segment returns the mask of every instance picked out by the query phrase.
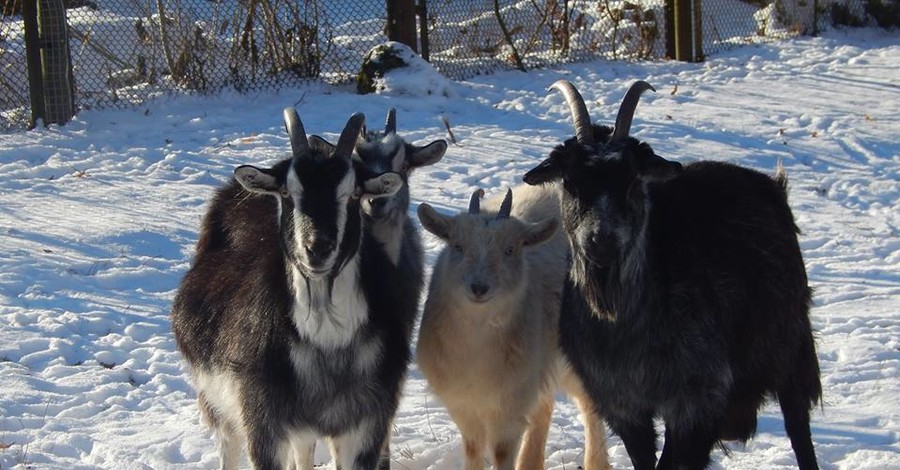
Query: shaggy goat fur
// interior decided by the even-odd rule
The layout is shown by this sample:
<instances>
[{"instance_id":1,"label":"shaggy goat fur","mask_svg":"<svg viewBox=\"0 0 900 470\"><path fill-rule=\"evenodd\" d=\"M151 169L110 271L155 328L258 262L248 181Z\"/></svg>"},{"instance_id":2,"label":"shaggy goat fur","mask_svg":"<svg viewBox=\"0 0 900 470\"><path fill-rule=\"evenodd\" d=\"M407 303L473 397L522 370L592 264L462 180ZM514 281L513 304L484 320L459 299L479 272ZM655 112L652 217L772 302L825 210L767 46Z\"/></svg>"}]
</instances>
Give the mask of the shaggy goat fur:
<instances>
[{"instance_id":1,"label":"shaggy goat fur","mask_svg":"<svg viewBox=\"0 0 900 470\"><path fill-rule=\"evenodd\" d=\"M637 98L631 90L623 103L616 128L591 126L581 98L569 83L557 84L572 106L577 136L556 147L545 161L524 176L529 185L561 181L563 222L574 255L566 282L560 327L562 347L595 404L624 443L637 470L652 469L656 466L654 416L665 422L665 444L657 469L705 469L712 447L721 440L747 440L755 433L758 409L770 395L778 398L787 430L801 470L817 468L809 427L809 411L821 398L819 370L809 316L811 297L793 216L787 201L786 180L782 172L777 178L727 163L701 162L683 165L658 157L650 146L627 135ZM650 86L639 81L637 95Z\"/></svg>"}]
</instances>

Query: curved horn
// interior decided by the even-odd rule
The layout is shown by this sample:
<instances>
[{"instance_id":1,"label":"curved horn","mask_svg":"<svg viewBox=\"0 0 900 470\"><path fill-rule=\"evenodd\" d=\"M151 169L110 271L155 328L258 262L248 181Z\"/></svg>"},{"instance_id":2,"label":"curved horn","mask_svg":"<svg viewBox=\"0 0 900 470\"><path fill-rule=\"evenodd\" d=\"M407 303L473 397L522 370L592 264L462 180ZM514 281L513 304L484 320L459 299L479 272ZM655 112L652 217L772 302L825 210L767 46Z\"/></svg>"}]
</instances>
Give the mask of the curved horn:
<instances>
[{"instance_id":1,"label":"curved horn","mask_svg":"<svg viewBox=\"0 0 900 470\"><path fill-rule=\"evenodd\" d=\"M468 212L470 214L480 214L480 200L484 195L483 189L478 189L473 192L471 197Z\"/></svg>"},{"instance_id":2,"label":"curved horn","mask_svg":"<svg viewBox=\"0 0 900 470\"><path fill-rule=\"evenodd\" d=\"M395 108L391 108L388 112L386 120L385 128L384 133L385 135L392 134L396 133L396 112Z\"/></svg>"},{"instance_id":3,"label":"curved horn","mask_svg":"<svg viewBox=\"0 0 900 470\"><path fill-rule=\"evenodd\" d=\"M349 119L337 142L333 155L350 157L353 151L356 142L365 122L365 116L361 113L354 113Z\"/></svg>"},{"instance_id":4,"label":"curved horn","mask_svg":"<svg viewBox=\"0 0 900 470\"><path fill-rule=\"evenodd\" d=\"M297 112L294 107L286 107L283 111L283 116L286 130L289 135L292 149L293 157L299 157L309 154L309 145L304 128Z\"/></svg>"},{"instance_id":5,"label":"curved horn","mask_svg":"<svg viewBox=\"0 0 900 470\"><path fill-rule=\"evenodd\" d=\"M509 188L502 202L496 218L497 220L509 218L511 213L512 203L512 192Z\"/></svg>"},{"instance_id":6,"label":"curved horn","mask_svg":"<svg viewBox=\"0 0 900 470\"><path fill-rule=\"evenodd\" d=\"M583 145L590 145L594 143L592 126L586 106L582 97L572 84L566 80L562 79L551 85L550 89L555 89L561 92L565 98L569 106L573 121L577 141Z\"/></svg>"},{"instance_id":7,"label":"curved horn","mask_svg":"<svg viewBox=\"0 0 900 470\"><path fill-rule=\"evenodd\" d=\"M614 131L612 138L617 138L628 137L634 113L640 97L644 91L648 90L657 91L650 84L645 81L636 81L629 89L624 98L620 106L616 119Z\"/></svg>"}]
</instances>

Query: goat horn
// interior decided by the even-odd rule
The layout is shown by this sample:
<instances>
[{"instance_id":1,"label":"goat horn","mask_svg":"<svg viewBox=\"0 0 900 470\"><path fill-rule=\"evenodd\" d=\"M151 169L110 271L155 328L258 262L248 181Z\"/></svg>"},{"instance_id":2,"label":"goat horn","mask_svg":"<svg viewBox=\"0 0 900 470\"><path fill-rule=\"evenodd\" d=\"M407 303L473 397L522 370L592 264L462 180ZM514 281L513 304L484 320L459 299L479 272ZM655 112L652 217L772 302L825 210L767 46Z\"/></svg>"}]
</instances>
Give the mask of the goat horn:
<instances>
[{"instance_id":1,"label":"goat horn","mask_svg":"<svg viewBox=\"0 0 900 470\"><path fill-rule=\"evenodd\" d=\"M561 92L568 103L574 124L577 142L583 145L591 145L594 143L592 126L586 106L582 97L575 87L567 80L561 79L551 85L550 89L555 89Z\"/></svg>"},{"instance_id":2,"label":"goat horn","mask_svg":"<svg viewBox=\"0 0 900 470\"><path fill-rule=\"evenodd\" d=\"M624 98L620 106L616 119L614 131L612 138L619 138L628 137L634 113L640 97L644 91L648 90L657 91L650 84L645 81L636 81L629 89Z\"/></svg>"},{"instance_id":3,"label":"goat horn","mask_svg":"<svg viewBox=\"0 0 900 470\"><path fill-rule=\"evenodd\" d=\"M361 113L354 113L349 119L344 128L340 136L335 149L333 155L345 156L349 158L353 151L356 142L365 122L365 116Z\"/></svg>"},{"instance_id":4,"label":"goat horn","mask_svg":"<svg viewBox=\"0 0 900 470\"><path fill-rule=\"evenodd\" d=\"M395 108L391 108L388 112L386 120L385 128L384 133L385 135L392 134L396 133L396 112Z\"/></svg>"},{"instance_id":5,"label":"goat horn","mask_svg":"<svg viewBox=\"0 0 900 470\"><path fill-rule=\"evenodd\" d=\"M512 192L509 188L502 202L496 218L497 220L509 218L511 213L512 203Z\"/></svg>"},{"instance_id":6,"label":"goat horn","mask_svg":"<svg viewBox=\"0 0 900 470\"><path fill-rule=\"evenodd\" d=\"M294 157L300 157L309 154L309 145L304 128L297 112L294 107L286 107L283 111L283 115L286 129L290 139L292 151Z\"/></svg>"},{"instance_id":7,"label":"goat horn","mask_svg":"<svg viewBox=\"0 0 900 470\"><path fill-rule=\"evenodd\" d=\"M470 214L480 214L480 200L484 195L483 189L479 189L475 190L470 198L470 202L468 212Z\"/></svg>"}]
</instances>

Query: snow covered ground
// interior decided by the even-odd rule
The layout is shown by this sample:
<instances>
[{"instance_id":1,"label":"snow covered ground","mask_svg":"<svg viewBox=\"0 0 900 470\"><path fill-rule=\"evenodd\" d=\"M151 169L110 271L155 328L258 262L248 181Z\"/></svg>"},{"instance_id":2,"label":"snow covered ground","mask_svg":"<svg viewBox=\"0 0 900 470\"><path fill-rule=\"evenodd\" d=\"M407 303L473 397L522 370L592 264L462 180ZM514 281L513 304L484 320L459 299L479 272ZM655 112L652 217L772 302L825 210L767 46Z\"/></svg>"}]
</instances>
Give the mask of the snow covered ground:
<instances>
[{"instance_id":1,"label":"snow covered ground","mask_svg":"<svg viewBox=\"0 0 900 470\"><path fill-rule=\"evenodd\" d=\"M770 172L781 159L791 180L791 202L803 233L801 241L816 302L813 312L824 388L824 406L813 413L813 437L824 469L900 469L900 143L900 36L877 30L862 30L737 49L700 64L591 62L526 73L507 72L450 85L430 95L410 81L399 81L382 95L355 96L352 86L336 88L318 84L259 94L166 98L133 110L84 112L67 126L0 136L0 468L103 469L215 468L218 462L213 439L199 422L194 393L170 333L168 310L177 284L188 267L207 199L239 163L267 164L285 156L288 149L280 109L295 102L308 132L334 139L351 112L366 112L371 126L382 123L387 107L397 107L399 131L411 141L421 142L447 136L439 117L446 117L458 142L439 164L417 172L412 179L413 207L424 200L445 211L462 210L471 191L479 186L491 193L521 182L521 176L572 131L563 98L544 89L558 78L568 78L583 92L594 119L610 123L620 100L632 80L647 79L659 92L647 94L638 109L632 131L663 155L685 162L700 158L729 161ZM394 425L392 456L395 469L458 469L462 461L458 431L414 367ZM730 454L714 451L712 468L759 469L790 468L794 461L777 406L768 405L761 415L758 435L745 446L730 445ZM560 395L547 446L547 469L575 469L583 449L581 427L574 404ZM612 437L609 452L615 467L630 466L622 441ZM435 238L425 235L429 270L440 247ZM320 446L318 462L327 463L326 446Z\"/></svg>"}]
</instances>

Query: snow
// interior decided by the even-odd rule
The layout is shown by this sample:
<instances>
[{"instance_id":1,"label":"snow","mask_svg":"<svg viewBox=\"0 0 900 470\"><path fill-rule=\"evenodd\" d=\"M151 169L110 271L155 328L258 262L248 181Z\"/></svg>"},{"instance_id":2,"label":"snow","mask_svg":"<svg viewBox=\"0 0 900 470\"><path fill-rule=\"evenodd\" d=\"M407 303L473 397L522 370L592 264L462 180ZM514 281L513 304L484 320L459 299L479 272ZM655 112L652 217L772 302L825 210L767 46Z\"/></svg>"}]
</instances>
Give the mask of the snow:
<instances>
[{"instance_id":1,"label":"snow","mask_svg":"<svg viewBox=\"0 0 900 470\"><path fill-rule=\"evenodd\" d=\"M454 82L440 74L430 63L426 61L407 45L393 41L389 41L373 48L366 54L376 64L386 56L391 56L399 60L404 66L393 69L381 77L373 77L373 87L377 93L394 96L401 95L407 95L413 97L435 94L447 97L454 97Z\"/></svg>"},{"instance_id":2,"label":"snow","mask_svg":"<svg viewBox=\"0 0 900 470\"><path fill-rule=\"evenodd\" d=\"M359 110L380 125L388 107L397 107L399 132L418 144L448 136L441 117L446 118L458 142L438 164L418 171L412 178L413 207L425 200L444 212L463 210L470 191L481 186L490 194L521 182L522 175L572 132L567 108L560 95L545 90L555 80L566 77L583 92L594 120L610 123L624 91L636 78L650 81L659 92L645 94L631 131L663 155L684 162L700 159L725 160L772 173L780 159L791 181L790 200L803 233L801 242L816 303L812 312L825 391L823 406L813 412L812 432L820 462L825 469L900 469L900 141L900 37L878 30L861 30L736 49L699 64L668 62L588 62L523 73L506 72L448 85L453 93L416 93L415 82L400 80L382 94L356 96L351 85L336 87L314 84L272 92L162 98L132 110L86 110L68 124L0 137L0 468L79 469L145 469L218 468L215 442L199 420L193 389L172 337L167 315L174 292L191 259L200 219L211 194L242 163L264 165L286 156L289 146L281 120L281 108L295 103L308 132L334 140L350 114ZM461 469L462 451L456 428L415 367L410 372L393 430L392 453L394 469ZM714 450L712 469L792 468L795 464L777 405L767 405L760 415L758 435L745 446L729 444L729 454ZM582 429L574 404L560 395L547 444L547 469L576 469L583 448ZM631 466L621 440L611 437L609 455L616 468ZM441 246L425 233L428 270ZM327 446L320 445L316 462L328 462Z\"/></svg>"}]
</instances>

